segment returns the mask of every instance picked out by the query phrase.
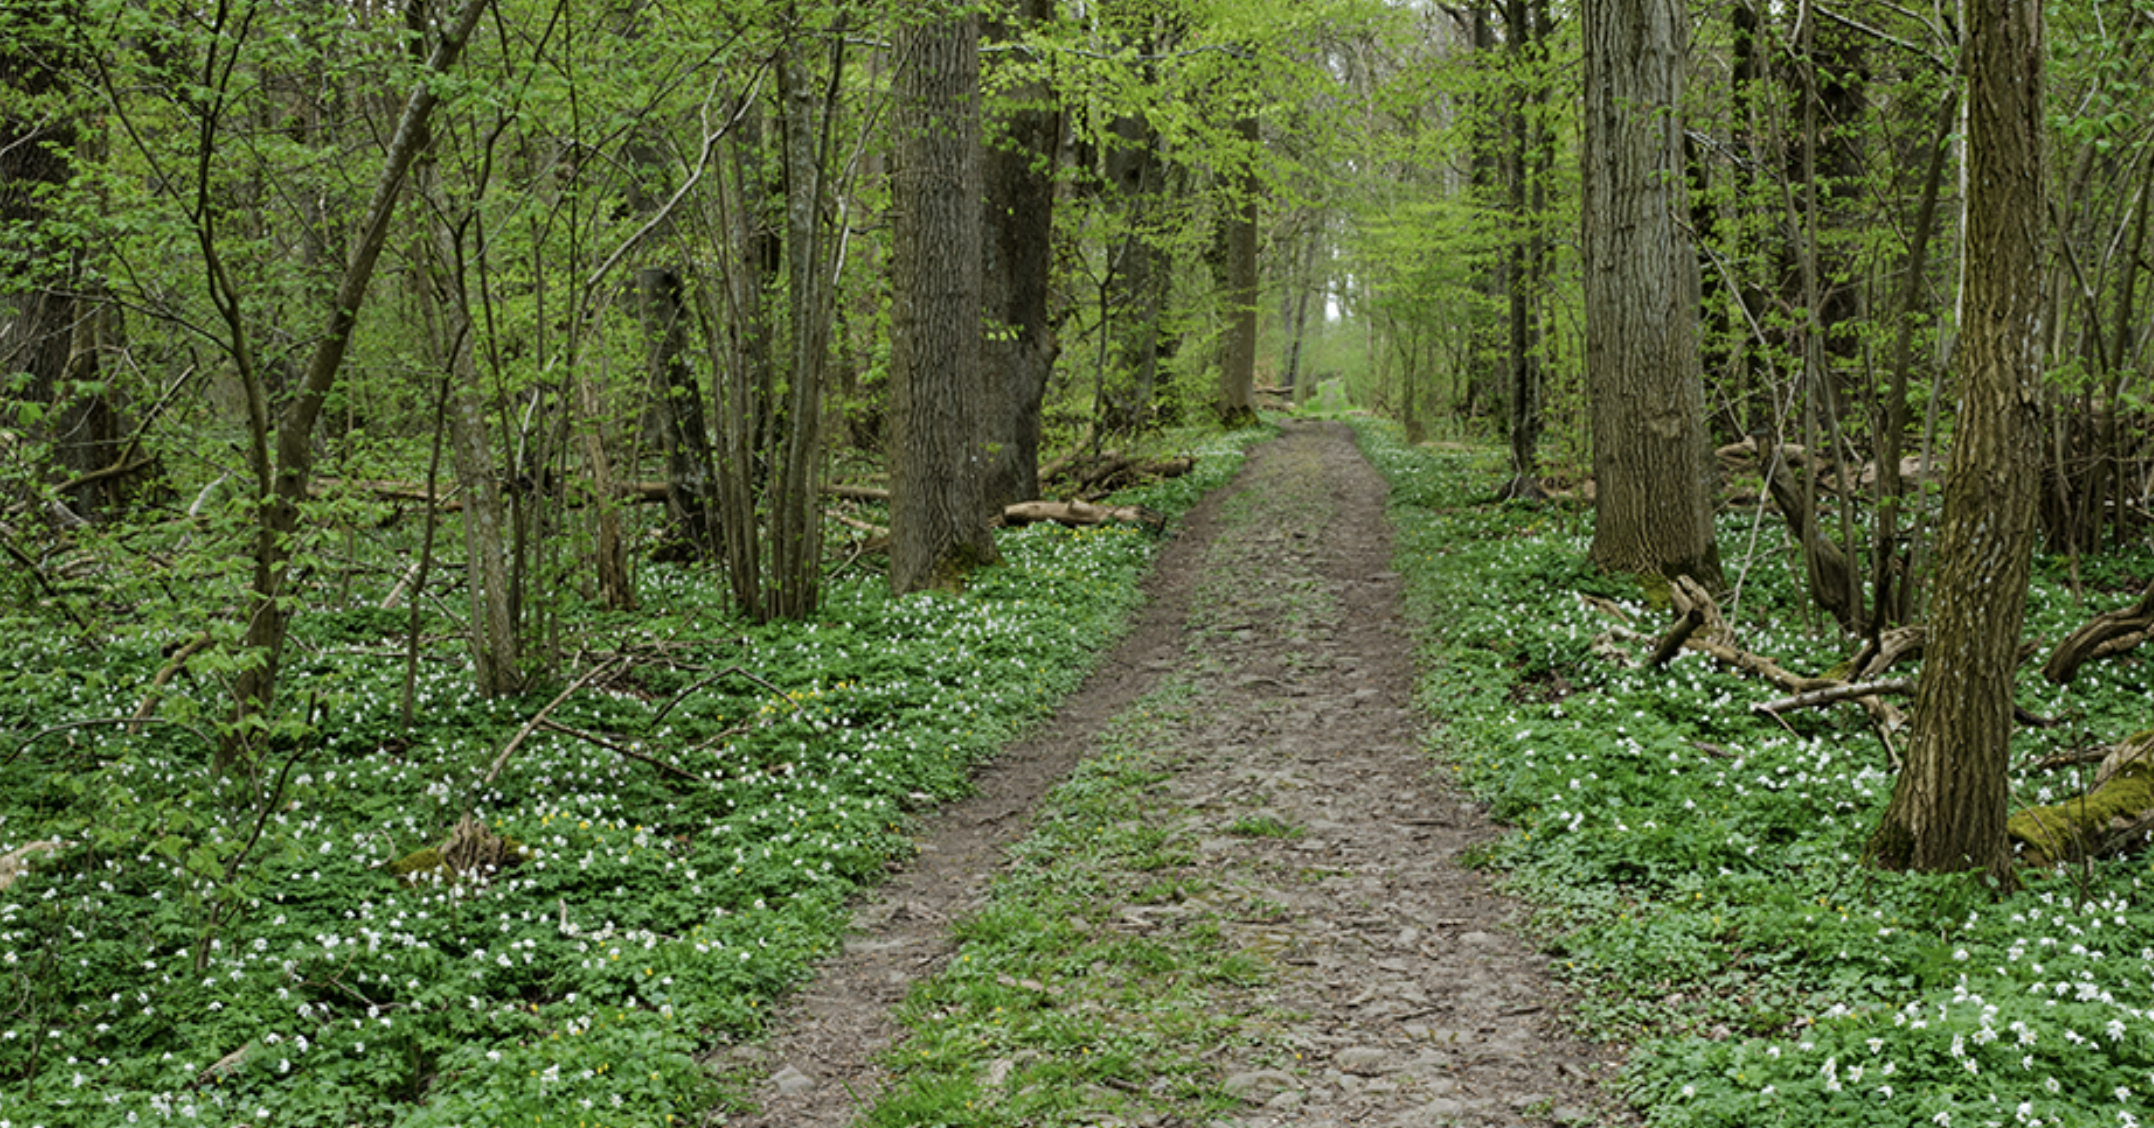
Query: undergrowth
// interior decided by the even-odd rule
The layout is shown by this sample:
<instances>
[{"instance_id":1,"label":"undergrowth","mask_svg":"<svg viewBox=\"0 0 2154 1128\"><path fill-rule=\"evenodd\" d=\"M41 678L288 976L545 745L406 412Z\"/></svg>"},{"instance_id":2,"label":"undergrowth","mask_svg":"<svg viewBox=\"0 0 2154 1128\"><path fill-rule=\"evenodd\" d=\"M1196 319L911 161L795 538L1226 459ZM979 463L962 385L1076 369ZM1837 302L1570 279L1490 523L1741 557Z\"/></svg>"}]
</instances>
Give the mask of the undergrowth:
<instances>
[{"instance_id":1,"label":"undergrowth","mask_svg":"<svg viewBox=\"0 0 2154 1128\"><path fill-rule=\"evenodd\" d=\"M1507 470L1488 455L1408 449L1384 426L1360 424L1364 448L1392 482L1398 553L1424 646L1423 701L1440 720L1437 751L1512 830L1479 859L1537 908L1534 927L1581 998L1577 1021L1590 1036L1634 1042L1627 1092L1651 1124L1665 1126L2134 1125L2154 1107L2154 928L2146 857L2022 874L2023 889L2001 899L1969 878L1909 876L1865 867L1862 854L1894 785L1888 757L1853 704L1762 720L1747 708L1778 693L1690 653L1660 671L1621 668L1593 652L1614 621L1581 596L1615 600L1639 632L1659 634L1663 618L1630 586L1587 570L1588 514L1566 506L1491 502ZM1742 594L1727 610L1744 646L1799 671L1820 672L1848 656L1854 644L1804 624L1799 573L1779 527L1750 510L1723 516L1718 538ZM2088 670L2069 688L2023 677L2019 704L2065 725L2015 734L2014 763L2026 765L2062 748L2116 740L2146 726L2147 660L2131 655ZM2052 642L2094 613L2130 600L2131 592L2091 593L2082 607L2061 584L2057 562L2039 561L2027 636ZM2082 784L2070 774L2016 770L2012 780L2016 806L2062 800Z\"/></svg>"},{"instance_id":2,"label":"undergrowth","mask_svg":"<svg viewBox=\"0 0 2154 1128\"><path fill-rule=\"evenodd\" d=\"M491 702L471 692L452 624L436 620L421 675L417 726L399 721L403 615L371 610L382 592L352 591L344 607L300 616L285 678L307 705L305 722L277 734L261 794L212 774L199 736L224 708L215 667L193 667L138 736L109 721L132 714L167 653L185 641L180 612L151 607L97 650L52 647L44 622L18 614L0 640L0 853L52 842L0 896L0 1125L90 1126L169 1121L239 1125L669 1125L740 1103L702 1063L713 1045L757 1036L772 1002L839 940L845 896L908 852L907 812L966 792L969 767L1048 711L1124 628L1157 541L1134 529L1034 527L1000 533L1005 565L979 574L965 594L892 598L876 576L836 582L812 622L751 627L726 614L724 585L703 572L644 569L641 619L595 616L566 624L571 647L634 660L563 703L487 783L489 768L517 730L564 686ZM464 811L528 849L528 858L483 882L400 884L385 864L442 841ZM1177 514L1232 473L1254 431L1209 441L1191 475L1117 497Z\"/></svg>"}]
</instances>

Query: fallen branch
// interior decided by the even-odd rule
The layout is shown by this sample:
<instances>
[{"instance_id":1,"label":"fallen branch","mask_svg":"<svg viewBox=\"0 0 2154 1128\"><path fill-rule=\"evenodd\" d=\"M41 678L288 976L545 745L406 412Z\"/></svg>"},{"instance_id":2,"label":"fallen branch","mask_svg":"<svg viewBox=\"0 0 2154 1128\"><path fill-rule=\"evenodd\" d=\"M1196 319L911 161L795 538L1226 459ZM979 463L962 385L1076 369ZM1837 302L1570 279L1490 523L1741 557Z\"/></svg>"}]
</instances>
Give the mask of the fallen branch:
<instances>
[{"instance_id":1,"label":"fallen branch","mask_svg":"<svg viewBox=\"0 0 2154 1128\"><path fill-rule=\"evenodd\" d=\"M2140 645L2154 635L2154 583L2150 585L2132 606L2099 615L2060 642L2044 666L2043 676L2053 684L2070 684L2083 664L2123 653Z\"/></svg>"},{"instance_id":2,"label":"fallen branch","mask_svg":"<svg viewBox=\"0 0 2154 1128\"><path fill-rule=\"evenodd\" d=\"M514 751L545 723L552 712L572 695L627 662L629 658L624 654L595 667L566 688L521 727L496 756L489 770L480 783L480 787L491 786Z\"/></svg>"},{"instance_id":3,"label":"fallen branch","mask_svg":"<svg viewBox=\"0 0 2154 1128\"><path fill-rule=\"evenodd\" d=\"M1647 665L1649 669L1656 669L1665 665L1680 651L1691 637L1705 622L1705 615L1701 609L1693 607L1680 618L1657 645Z\"/></svg>"},{"instance_id":4,"label":"fallen branch","mask_svg":"<svg viewBox=\"0 0 2154 1128\"><path fill-rule=\"evenodd\" d=\"M1910 679L1891 679L1887 680L1847 683L1816 690L1772 701L1751 704L1750 711L1756 714L1777 716L1781 713L1824 706L1840 702L1884 695L1912 695L1916 683Z\"/></svg>"},{"instance_id":5,"label":"fallen branch","mask_svg":"<svg viewBox=\"0 0 2154 1128\"><path fill-rule=\"evenodd\" d=\"M1165 527L1165 516L1141 506L1102 506L1074 500L1065 502L1043 501L1029 501L1006 506L1003 512L1003 519L1006 525L1019 526L1045 521L1076 527L1094 526L1109 523L1123 523L1136 524L1156 532Z\"/></svg>"},{"instance_id":6,"label":"fallen branch","mask_svg":"<svg viewBox=\"0 0 2154 1128\"><path fill-rule=\"evenodd\" d=\"M547 719L540 722L543 728L606 749L624 757L648 764L668 773L693 782L716 786L719 781L712 780L632 749L598 735Z\"/></svg>"}]
</instances>

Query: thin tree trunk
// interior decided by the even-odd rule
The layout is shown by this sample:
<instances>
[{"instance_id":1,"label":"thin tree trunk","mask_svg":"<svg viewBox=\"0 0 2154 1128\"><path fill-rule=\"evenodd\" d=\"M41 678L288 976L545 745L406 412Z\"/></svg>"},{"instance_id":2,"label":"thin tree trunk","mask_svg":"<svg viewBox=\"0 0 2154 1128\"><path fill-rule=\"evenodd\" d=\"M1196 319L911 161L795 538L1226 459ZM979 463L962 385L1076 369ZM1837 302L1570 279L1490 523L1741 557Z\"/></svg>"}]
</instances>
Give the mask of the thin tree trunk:
<instances>
[{"instance_id":1,"label":"thin tree trunk","mask_svg":"<svg viewBox=\"0 0 2154 1128\"><path fill-rule=\"evenodd\" d=\"M215 766L222 772L249 760L260 720L272 704L291 611L283 602L300 507L311 479L313 430L343 361L410 165L426 143L428 121L439 100L439 82L422 78L409 96L389 146L356 242L296 396L288 402L275 429L276 458L257 514L253 553L253 578L248 598L245 645L261 657L234 678L234 718L220 744ZM453 23L445 25L423 69L437 77L452 69L490 0L469 0ZM260 449L270 436L258 377L241 374L250 390L253 442ZM236 292L214 253L214 240L205 233L203 241L212 255L211 270L236 317ZM257 452L257 471L270 469L267 457Z\"/></svg>"},{"instance_id":2,"label":"thin tree trunk","mask_svg":"<svg viewBox=\"0 0 2154 1128\"><path fill-rule=\"evenodd\" d=\"M1248 161L1236 178L1238 199L1225 220L1225 275L1226 327L1219 392L1218 415L1222 424L1231 427L1255 422L1256 416L1253 393L1257 340L1259 194L1261 183L1254 169L1259 143L1259 124L1253 115L1236 120L1235 129Z\"/></svg>"}]
</instances>

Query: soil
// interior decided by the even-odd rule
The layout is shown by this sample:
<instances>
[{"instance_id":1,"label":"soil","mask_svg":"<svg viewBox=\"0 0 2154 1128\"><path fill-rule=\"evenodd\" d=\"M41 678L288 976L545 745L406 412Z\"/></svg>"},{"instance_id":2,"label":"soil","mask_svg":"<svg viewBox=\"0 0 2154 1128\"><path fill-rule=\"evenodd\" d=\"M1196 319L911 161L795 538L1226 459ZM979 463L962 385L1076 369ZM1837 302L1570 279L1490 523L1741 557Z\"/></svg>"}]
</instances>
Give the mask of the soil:
<instances>
[{"instance_id":1,"label":"soil","mask_svg":"<svg viewBox=\"0 0 2154 1128\"><path fill-rule=\"evenodd\" d=\"M1206 874L1273 908L1256 921L1222 921L1228 939L1265 957L1274 970L1248 1003L1268 1016L1263 1044L1234 1049L1215 1066L1245 1106L1224 1123L1242 1126L1624 1124L1633 1117L1602 1089L1620 1049L1578 1041L1564 1030L1565 998L1519 927L1523 912L1459 859L1499 831L1425 750L1433 717L1414 708L1413 647L1385 515L1386 487L1340 423L1289 423L1280 438L1255 447L1241 473L1182 519L1147 583L1148 602L1133 630L1050 722L979 773L977 794L923 824L918 859L857 906L852 940L799 996L747 1063L763 1070L759 1114L730 1121L762 1128L848 1125L883 1084L876 1058L902 1033L888 1015L915 978L932 973L950 956L949 924L978 906L1034 804L1075 766L1104 726L1168 677L1198 678L1204 701L1172 734L1166 799ZM1229 834L1229 825L1257 817L1298 829L1297 837ZM1280 1051L1292 1050L1299 1064L1282 1069Z\"/></svg>"}]
</instances>

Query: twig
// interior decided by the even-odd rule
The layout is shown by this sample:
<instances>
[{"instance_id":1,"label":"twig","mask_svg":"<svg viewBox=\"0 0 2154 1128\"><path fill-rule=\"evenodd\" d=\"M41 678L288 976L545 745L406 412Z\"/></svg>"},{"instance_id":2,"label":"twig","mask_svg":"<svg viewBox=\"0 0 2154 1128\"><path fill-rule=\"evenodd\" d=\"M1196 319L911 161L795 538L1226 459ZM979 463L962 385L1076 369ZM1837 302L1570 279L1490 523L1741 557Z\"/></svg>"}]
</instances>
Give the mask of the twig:
<instances>
[{"instance_id":1,"label":"twig","mask_svg":"<svg viewBox=\"0 0 2154 1128\"><path fill-rule=\"evenodd\" d=\"M645 763L669 773L691 781L715 786L720 782L707 778L629 748L596 734L574 728L548 719L541 721L541 727L601 747L625 757Z\"/></svg>"},{"instance_id":2,"label":"twig","mask_svg":"<svg viewBox=\"0 0 2154 1128\"><path fill-rule=\"evenodd\" d=\"M129 736L139 735L142 726L151 716L161 698L163 689L175 675L181 671L192 657L210 644L212 640L209 632L204 632L179 649L155 675L147 693L135 713L128 729Z\"/></svg>"},{"instance_id":3,"label":"twig","mask_svg":"<svg viewBox=\"0 0 2154 1128\"><path fill-rule=\"evenodd\" d=\"M546 721L551 712L577 692L628 661L628 656L622 655L595 667L566 688L521 727L496 756L488 772L480 783L480 787L491 786L514 751Z\"/></svg>"},{"instance_id":4,"label":"twig","mask_svg":"<svg viewBox=\"0 0 2154 1128\"><path fill-rule=\"evenodd\" d=\"M10 763L31 745L48 736L79 728L108 725L124 726L138 724L157 724L180 728L193 734L212 750L218 747L217 743L201 730L185 722L161 718L108 717L68 722L51 726L35 733L21 741L4 759L0 759L0 766Z\"/></svg>"}]
</instances>

